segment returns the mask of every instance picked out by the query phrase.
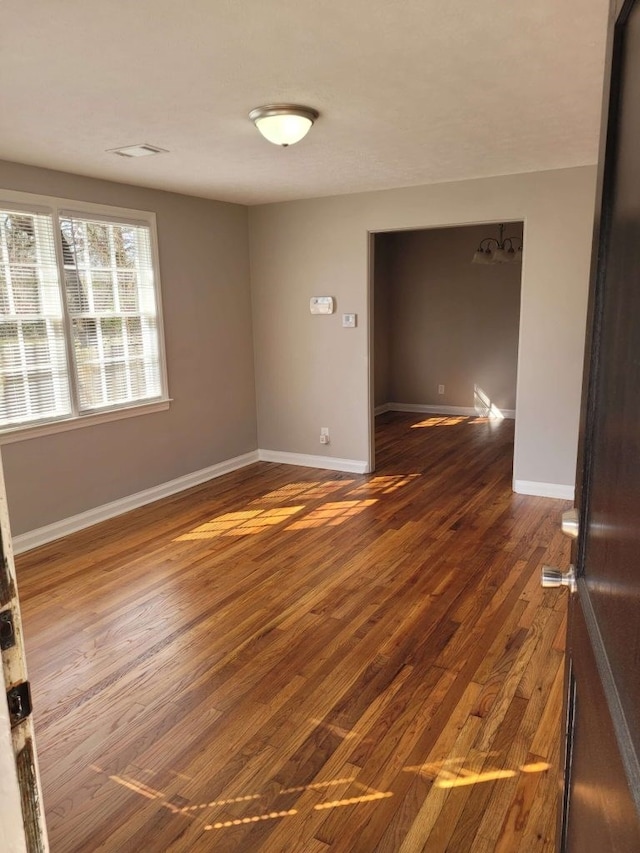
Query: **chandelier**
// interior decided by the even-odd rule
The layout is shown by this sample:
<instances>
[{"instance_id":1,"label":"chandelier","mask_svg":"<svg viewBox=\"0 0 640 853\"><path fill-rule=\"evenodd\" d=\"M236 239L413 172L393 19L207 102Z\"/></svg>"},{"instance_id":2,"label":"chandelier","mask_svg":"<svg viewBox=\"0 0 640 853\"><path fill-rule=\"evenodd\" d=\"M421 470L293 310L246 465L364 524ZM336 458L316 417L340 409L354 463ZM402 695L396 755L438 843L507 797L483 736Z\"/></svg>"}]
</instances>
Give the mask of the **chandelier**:
<instances>
[{"instance_id":1,"label":"chandelier","mask_svg":"<svg viewBox=\"0 0 640 853\"><path fill-rule=\"evenodd\" d=\"M488 237L481 240L476 251L473 256L472 263L487 264L507 263L521 261L523 244L521 238L517 237L504 237L505 224L499 224L499 238Z\"/></svg>"}]
</instances>

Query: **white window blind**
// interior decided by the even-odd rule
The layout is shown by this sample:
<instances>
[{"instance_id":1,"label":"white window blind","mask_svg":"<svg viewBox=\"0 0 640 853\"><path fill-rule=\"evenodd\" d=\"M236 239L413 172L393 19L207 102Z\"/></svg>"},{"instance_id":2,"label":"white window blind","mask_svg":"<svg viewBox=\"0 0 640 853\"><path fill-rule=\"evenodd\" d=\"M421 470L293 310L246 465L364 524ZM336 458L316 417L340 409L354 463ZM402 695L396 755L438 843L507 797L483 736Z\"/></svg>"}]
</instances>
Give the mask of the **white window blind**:
<instances>
[{"instance_id":1,"label":"white window blind","mask_svg":"<svg viewBox=\"0 0 640 853\"><path fill-rule=\"evenodd\" d=\"M38 197L38 201L6 190L7 196L0 203L0 432L3 440L20 440L24 428L30 436L141 413L146 408L165 407L167 396L157 263L154 247L155 229L153 214L94 205L70 211L50 197Z\"/></svg>"},{"instance_id":2,"label":"white window blind","mask_svg":"<svg viewBox=\"0 0 640 853\"><path fill-rule=\"evenodd\" d=\"M162 395L162 375L159 346L158 313L149 226L64 214L60 218L66 304L69 319L78 409L80 413L158 398Z\"/></svg>"},{"instance_id":3,"label":"white window blind","mask_svg":"<svg viewBox=\"0 0 640 853\"><path fill-rule=\"evenodd\" d=\"M63 307L60 292L52 215L0 209L0 428L67 416L72 412L68 378Z\"/></svg>"}]
</instances>

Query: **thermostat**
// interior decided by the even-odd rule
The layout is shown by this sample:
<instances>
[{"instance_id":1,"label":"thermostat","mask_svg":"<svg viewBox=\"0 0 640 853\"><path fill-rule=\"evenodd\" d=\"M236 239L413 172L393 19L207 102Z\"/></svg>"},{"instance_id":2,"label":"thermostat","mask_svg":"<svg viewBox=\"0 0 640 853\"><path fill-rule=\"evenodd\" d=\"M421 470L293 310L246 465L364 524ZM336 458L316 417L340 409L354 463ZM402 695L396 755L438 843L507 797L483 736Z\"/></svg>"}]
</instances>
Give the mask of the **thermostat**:
<instances>
[{"instance_id":1,"label":"thermostat","mask_svg":"<svg viewBox=\"0 0 640 853\"><path fill-rule=\"evenodd\" d=\"M316 296L310 298L310 310L311 314L332 314L334 311L334 299L330 296Z\"/></svg>"}]
</instances>

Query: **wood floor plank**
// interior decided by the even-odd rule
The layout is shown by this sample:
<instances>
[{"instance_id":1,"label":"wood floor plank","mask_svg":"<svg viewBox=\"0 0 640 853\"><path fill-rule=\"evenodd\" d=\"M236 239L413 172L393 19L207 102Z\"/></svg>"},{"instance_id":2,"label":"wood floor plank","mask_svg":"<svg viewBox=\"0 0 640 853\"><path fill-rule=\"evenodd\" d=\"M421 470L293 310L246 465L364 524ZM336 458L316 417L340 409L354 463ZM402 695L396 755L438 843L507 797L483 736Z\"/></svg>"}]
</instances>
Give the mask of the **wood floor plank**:
<instances>
[{"instance_id":1,"label":"wood floor plank","mask_svg":"<svg viewBox=\"0 0 640 853\"><path fill-rule=\"evenodd\" d=\"M552 848L558 790L566 591L543 591L538 583L541 563L568 563L568 548L558 529L567 502L512 494L513 421L388 413L376 419L376 473L361 475L259 463L18 557L18 572L49 832L54 853L195 853L215 851L254 853L460 853L519 849L539 853Z\"/></svg>"}]
</instances>

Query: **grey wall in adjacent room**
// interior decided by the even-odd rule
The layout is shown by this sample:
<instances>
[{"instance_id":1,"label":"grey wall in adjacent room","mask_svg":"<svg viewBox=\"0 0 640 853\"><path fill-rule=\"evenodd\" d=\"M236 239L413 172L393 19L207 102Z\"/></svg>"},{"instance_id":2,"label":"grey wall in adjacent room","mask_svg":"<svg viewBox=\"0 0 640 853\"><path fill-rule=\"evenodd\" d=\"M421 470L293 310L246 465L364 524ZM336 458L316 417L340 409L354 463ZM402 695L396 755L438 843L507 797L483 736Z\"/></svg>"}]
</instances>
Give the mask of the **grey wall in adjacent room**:
<instances>
[{"instance_id":1,"label":"grey wall in adjacent room","mask_svg":"<svg viewBox=\"0 0 640 853\"><path fill-rule=\"evenodd\" d=\"M471 258L481 239L498 234L497 226L481 226L408 231L376 235L375 301L374 306L376 390L386 388L387 400L377 399L376 404L388 402L465 407L474 407L474 386L479 386L496 407L509 410L515 410L521 273L521 263L486 265L471 264ZM522 240L522 223L506 225L505 235ZM445 385L445 395L438 394L438 385Z\"/></svg>"},{"instance_id":2,"label":"grey wall in adjacent room","mask_svg":"<svg viewBox=\"0 0 640 853\"><path fill-rule=\"evenodd\" d=\"M168 411L120 420L11 444L2 448L12 532L19 534L99 506L257 448L248 252L247 211L245 207L97 180L0 161L0 188L156 212L157 222L169 387L173 401Z\"/></svg>"}]
</instances>

